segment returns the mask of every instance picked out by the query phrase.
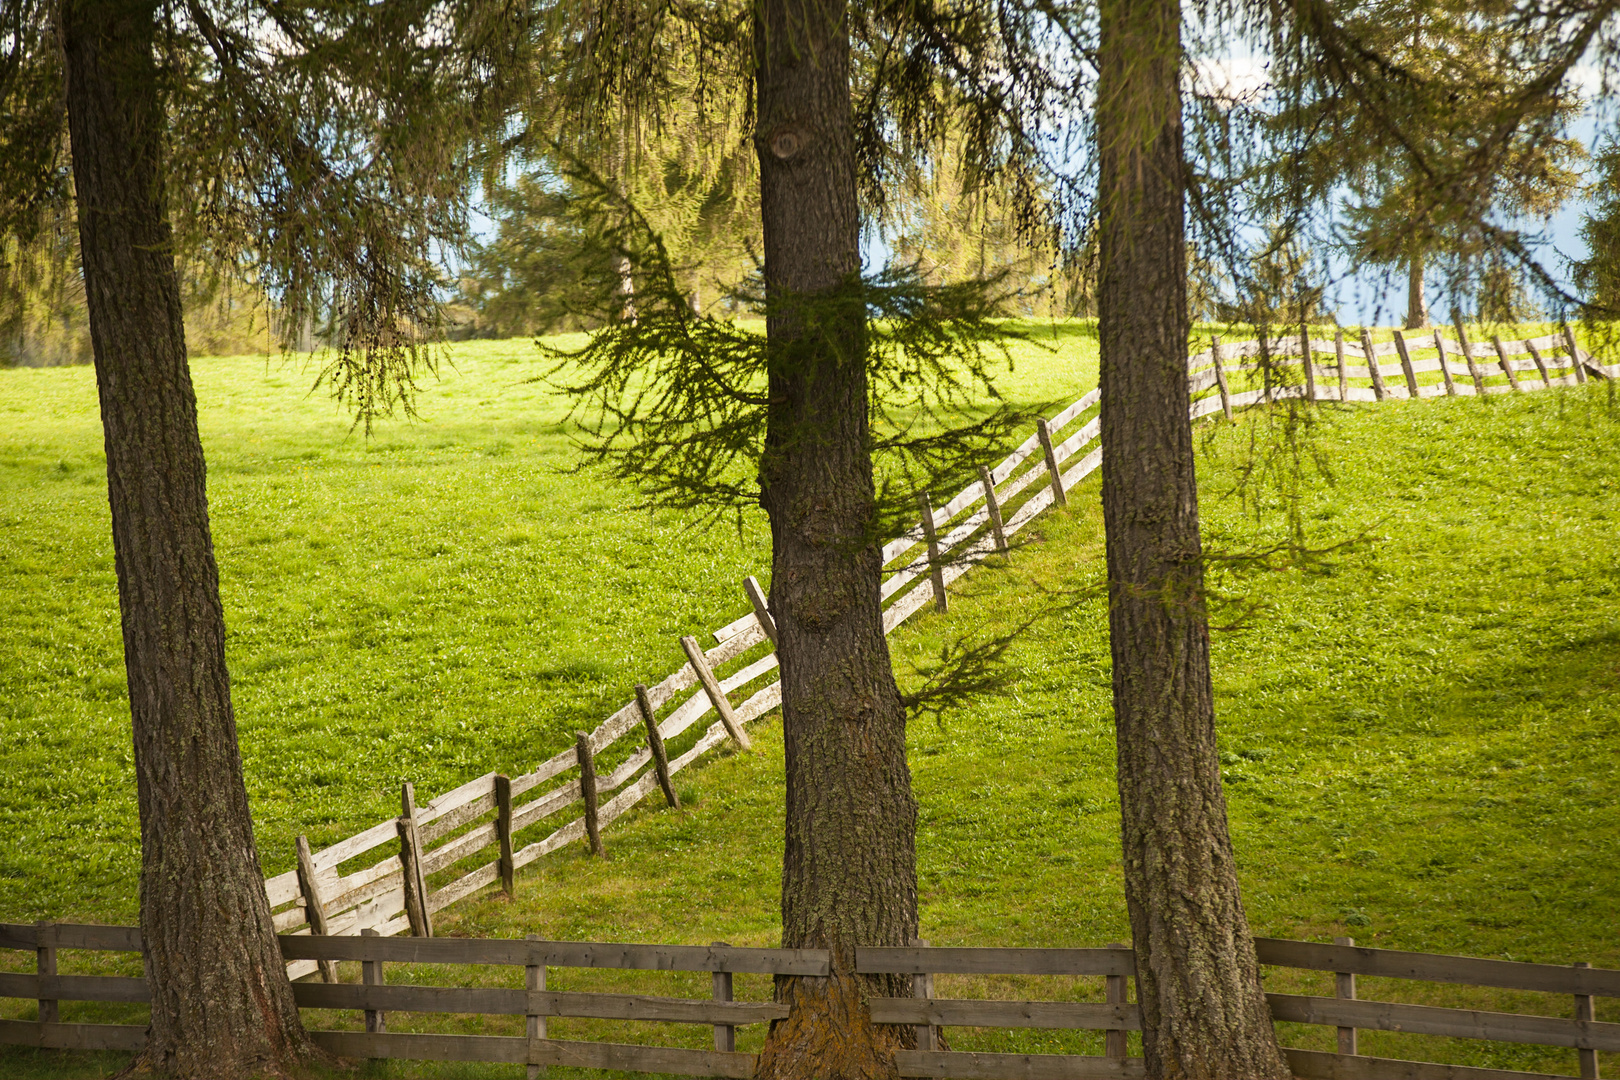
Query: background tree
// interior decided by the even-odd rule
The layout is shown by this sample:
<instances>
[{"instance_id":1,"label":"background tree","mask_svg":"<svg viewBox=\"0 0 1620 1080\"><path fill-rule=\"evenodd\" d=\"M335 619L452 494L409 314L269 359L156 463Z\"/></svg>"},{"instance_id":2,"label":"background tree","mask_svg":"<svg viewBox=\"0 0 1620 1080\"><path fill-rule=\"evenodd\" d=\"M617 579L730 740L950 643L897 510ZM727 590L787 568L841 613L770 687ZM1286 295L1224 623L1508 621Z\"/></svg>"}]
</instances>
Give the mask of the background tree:
<instances>
[{"instance_id":1,"label":"background tree","mask_svg":"<svg viewBox=\"0 0 1620 1080\"><path fill-rule=\"evenodd\" d=\"M296 311L317 279L336 283L346 336L329 372L333 387L369 416L395 405L424 356L415 332L433 320L439 276L431 257L435 237L458 237L469 178L466 144L500 108L481 88L511 51L512 10L481 3L158 4L157 0L23 0L0 8L0 99L7 103L0 135L9 166L0 177L0 230L10 244L33 242L43 216L72 196L103 425L142 834L141 925L152 1008L147 1042L131 1071L188 1078L300 1074L318 1057L303 1033L274 933L253 837L224 654L224 621L210 531L196 403L187 368L178 259L185 256L228 271L248 267Z\"/></svg>"}]
</instances>

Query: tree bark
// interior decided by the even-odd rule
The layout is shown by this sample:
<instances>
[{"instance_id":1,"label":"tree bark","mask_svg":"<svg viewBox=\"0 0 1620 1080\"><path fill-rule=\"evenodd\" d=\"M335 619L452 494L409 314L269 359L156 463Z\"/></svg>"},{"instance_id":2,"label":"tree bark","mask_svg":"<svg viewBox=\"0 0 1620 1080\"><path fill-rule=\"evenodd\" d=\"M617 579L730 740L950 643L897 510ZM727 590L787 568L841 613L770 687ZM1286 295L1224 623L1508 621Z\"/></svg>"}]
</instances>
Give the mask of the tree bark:
<instances>
[{"instance_id":1,"label":"tree bark","mask_svg":"<svg viewBox=\"0 0 1620 1080\"><path fill-rule=\"evenodd\" d=\"M1126 897L1133 932L1147 1074L1151 1077L1239 1080L1290 1076L1273 1030L1238 886L1218 768L1186 362L1188 337L1180 73L1180 8L1176 0L1104 0L1101 9L1101 66L1098 89L1102 469L1115 711Z\"/></svg>"},{"instance_id":2,"label":"tree bark","mask_svg":"<svg viewBox=\"0 0 1620 1080\"><path fill-rule=\"evenodd\" d=\"M1424 280L1425 258L1422 251L1414 251L1409 259L1408 268L1408 307L1404 323L1404 329L1420 329L1430 327L1431 321L1426 302Z\"/></svg>"},{"instance_id":3,"label":"tree bark","mask_svg":"<svg viewBox=\"0 0 1620 1080\"><path fill-rule=\"evenodd\" d=\"M224 652L224 624L207 510L204 462L185 350L180 297L163 194L165 121L154 62L155 0L65 0L60 15L83 270L103 425L142 834L141 920L152 1015L146 1046L129 1069L139 1075L218 1078L295 1074L316 1056L302 1028L275 937L255 846L236 733Z\"/></svg>"},{"instance_id":4,"label":"tree bark","mask_svg":"<svg viewBox=\"0 0 1620 1080\"><path fill-rule=\"evenodd\" d=\"M757 110L771 399L761 471L762 503L772 521L773 569L770 596L782 673L786 784L786 829L782 889L783 946L830 949L831 978L782 978L776 990L791 1014L772 1025L756 1074L775 1079L897 1078L893 1053L907 1029L872 1025L865 996L907 992L909 979L859 977L853 971L856 946L907 944L916 934L915 805L905 754L905 718L882 629L879 547L873 535L875 496L868 433L865 313L859 290L859 220L852 132L848 30L843 0L763 0L755 7Z\"/></svg>"}]
</instances>

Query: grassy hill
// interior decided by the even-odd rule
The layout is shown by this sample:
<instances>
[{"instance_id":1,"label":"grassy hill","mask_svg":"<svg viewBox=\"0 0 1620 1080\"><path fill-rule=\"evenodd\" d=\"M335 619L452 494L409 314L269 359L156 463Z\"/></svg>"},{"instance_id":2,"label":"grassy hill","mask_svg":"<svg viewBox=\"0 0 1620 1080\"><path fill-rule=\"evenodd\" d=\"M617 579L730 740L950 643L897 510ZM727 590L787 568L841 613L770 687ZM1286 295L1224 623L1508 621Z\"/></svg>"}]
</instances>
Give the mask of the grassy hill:
<instances>
[{"instance_id":1,"label":"grassy hill","mask_svg":"<svg viewBox=\"0 0 1620 1080\"><path fill-rule=\"evenodd\" d=\"M1207 543L1237 557L1284 540L1288 489L1317 558L1292 569L1234 557L1218 577L1226 602L1211 644L1228 795L1250 919L1257 933L1319 939L1340 933L1386 947L1620 967L1620 831L1613 822L1620 772L1620 419L1600 386L1514 396L1323 408L1299 449L1303 478L1264 479L1287 449L1280 412L1204 428L1199 468ZM679 664L678 639L741 614L740 576L769 568L763 518L705 533L634 507L633 493L576 472L564 407L532 380L541 367L526 342L457 346L455 367L425 393L422 423L392 423L368 441L279 360L195 362L244 759L266 871L288 868L297 832L320 845L393 813L401 779L429 795L487 770L529 768L623 700L630 685ZM902 678L955 637L1003 631L1045 612L1011 650L1011 692L911 727L924 935L935 944L1094 945L1127 937L1119 872L1100 515L1095 477L1040 521L1010 567L963 578L949 616L919 615L890 640ZM0 844L0 919L133 920L138 838L94 384L88 370L0 371ZM690 775L685 812L642 810L607 834L608 860L561 852L521 879L517 902L491 895L445 913L448 933L761 944L776 940L782 793L777 722L763 722L754 755L728 757ZM1069 326L1055 351L1023 350L1006 392L1017 401L1072 397L1095 383L1095 338ZM1362 1052L1571 1072L1573 1051L1504 1048L1366 1033ZM1405 990L1406 1000L1568 1014L1569 1002L1529 995ZM1088 1049L1090 1035L961 1033L957 1048ZM5 1074L99 1075L108 1061L0 1053ZM631 976L578 972L553 978L557 989L630 985ZM1087 980L1024 980L1026 992L1097 997ZM421 1030L496 1031L498 1021L422 1018ZM605 1022L565 1021L557 1034L634 1036ZM995 993L1014 984L941 983L941 994ZM1272 988L1326 992L1324 979L1276 977ZM1300 1028L1292 1042L1324 1048L1331 1032ZM1394 995L1394 985L1364 979L1363 996ZM766 996L768 985L739 979L741 995ZM702 1029L671 1029L694 1046L708 1039ZM8 1002L0 1015L31 1015L31 1004ZM66 1015L114 1015L82 1004Z\"/></svg>"}]
</instances>

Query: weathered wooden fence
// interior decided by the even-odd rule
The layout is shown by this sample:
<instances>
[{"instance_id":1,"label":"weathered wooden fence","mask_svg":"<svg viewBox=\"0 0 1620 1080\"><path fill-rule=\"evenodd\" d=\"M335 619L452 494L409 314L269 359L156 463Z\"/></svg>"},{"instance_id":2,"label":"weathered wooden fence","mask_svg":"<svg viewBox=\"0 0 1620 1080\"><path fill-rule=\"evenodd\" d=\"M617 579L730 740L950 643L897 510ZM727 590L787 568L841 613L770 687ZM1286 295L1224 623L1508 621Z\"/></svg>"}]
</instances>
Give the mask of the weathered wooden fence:
<instances>
[{"instance_id":1,"label":"weathered wooden fence","mask_svg":"<svg viewBox=\"0 0 1620 1080\"><path fill-rule=\"evenodd\" d=\"M689 662L652 687L636 686L633 699L533 771L515 778L489 773L419 805L411 784L402 785L401 815L316 852L299 836L297 867L266 881L277 932L304 935L431 934L434 913L494 883L511 892L517 868L582 838L600 853L606 826L656 791L672 807L679 802L670 778L725 741L747 748L746 726L779 704L773 625L762 590L751 577L743 583L751 611L713 633L717 644L705 650L694 636L680 640ZM1364 331L1357 342L1312 337L1308 328L1290 337L1223 344L1218 338L1188 361L1191 415L1199 417L1289 398L1343 401L1521 391L1620 375L1579 349L1571 331L1514 343L1492 339L1492 367L1458 327L1459 342L1438 332L1374 345ZM885 633L930 603L944 611L947 585L987 556L1008 550L1009 539L1100 465L1098 391L1092 391L1045 421L1010 455L936 509L923 494L919 523L883 548ZM663 748L713 711L719 716L694 744L671 761ZM313 959L299 958L289 968L295 978L320 970ZM628 755L609 768L600 759ZM1436 372L1443 382L1419 383Z\"/></svg>"},{"instance_id":2,"label":"weathered wooden fence","mask_svg":"<svg viewBox=\"0 0 1620 1080\"><path fill-rule=\"evenodd\" d=\"M282 936L283 954L294 963L360 962L361 983L296 983L293 991L300 1008L358 1011L364 1030L314 1030L316 1043L344 1057L520 1063L536 1070L556 1064L619 1071L746 1078L754 1073L755 1055L735 1051L735 1028L785 1017L787 1008L772 1001L732 1001L732 973L825 976L830 962L825 951L460 938L385 938L373 932L357 937ZM1336 973L1336 997L1267 994L1274 1020L1336 1027L1338 1053L1292 1049L1287 1054L1296 1077L1326 1080L1550 1080L1554 1075L1368 1057L1357 1052L1357 1029L1576 1048L1582 1077L1598 1078L1597 1051L1620 1051L1620 1024L1593 1021L1593 996L1620 997L1620 970L1568 967L1258 938L1259 961L1268 967ZM917 1048L896 1054L901 1076L991 1080L1066 1080L1143 1076L1141 1059L1127 1056L1128 1032L1141 1030L1140 1014L1126 987L1134 975L1135 954L1122 945L1105 948L869 948L856 951L857 971L913 975L914 997L871 999L873 1021L917 1028ZM0 1043L70 1049L137 1050L145 1039L145 1025L61 1022L59 1001L144 1003L149 999L143 978L56 974L58 950L140 951L140 932L134 927L0 924L0 948L35 952L38 974L0 973L0 996L38 1000L38 1020L0 1020ZM1545 992L1571 997L1573 1018L1470 1010L1357 999L1356 975ZM954 999L933 996L932 976L941 974L1083 976L1103 980L1102 1002ZM711 998L547 990L547 968L608 968L715 973ZM1087 1029L1106 1032L1103 1055L984 1053L940 1049L939 1028ZM555 1016L713 1026L715 1050L548 1038L547 1021ZM522 966L525 988L389 984L385 964ZM474 1014L527 1018L524 1035L433 1034L388 1031L389 1013Z\"/></svg>"}]
</instances>

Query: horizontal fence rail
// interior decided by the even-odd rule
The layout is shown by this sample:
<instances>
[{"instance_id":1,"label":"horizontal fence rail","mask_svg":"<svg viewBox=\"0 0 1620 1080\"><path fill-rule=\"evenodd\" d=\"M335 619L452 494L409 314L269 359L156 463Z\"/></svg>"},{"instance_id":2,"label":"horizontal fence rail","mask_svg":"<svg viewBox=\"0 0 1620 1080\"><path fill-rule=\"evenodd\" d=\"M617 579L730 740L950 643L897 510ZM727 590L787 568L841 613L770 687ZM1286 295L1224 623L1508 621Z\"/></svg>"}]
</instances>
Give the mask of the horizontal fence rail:
<instances>
[{"instance_id":1,"label":"horizontal fence rail","mask_svg":"<svg viewBox=\"0 0 1620 1080\"><path fill-rule=\"evenodd\" d=\"M729 973L826 976L831 956L820 950L477 939L386 938L374 933L361 936L283 936L282 951L289 961L359 961L362 983L296 983L293 991L299 1008L364 1012L367 1031L310 1030L315 1043L342 1056L576 1066L617 1071L746 1078L753 1075L757 1057L732 1050L734 1029L783 1019L789 1010L775 1001L732 1001ZM854 964L860 974L913 974L915 996L870 998L873 1022L917 1028L919 1049L895 1053L901 1076L957 1080L1053 1080L1144 1076L1141 1059L1127 1056L1127 1032L1142 1030L1140 1012L1124 990L1136 967L1130 948L930 948L858 948ZM1355 1029L1576 1048L1581 1052L1582 1076L1597 1076L1596 1051L1620 1051L1620 1024L1591 1021L1591 996L1620 997L1620 971L1383 950L1258 937L1256 947L1262 966L1411 980L1539 991L1573 997L1575 1019L1356 999L1353 988L1334 997L1268 993L1273 1020ZM0 1043L71 1049L137 1050L145 1042L143 1025L63 1023L56 1019L59 1001L147 1002L146 980L131 977L0 973L0 997L40 1000L41 1020L0 1020ZM1352 1049L1338 1054L1289 1048L1286 1052L1296 1077L1446 1080L1552 1080L1552 1074L1474 1068L1360 1055ZM933 975L1059 975L1104 978L1106 1002L958 999L934 996ZM605 968L716 973L714 998L545 990L546 968ZM943 1027L1088 1030L1106 1032L1104 1055L991 1053L939 1050L938 1030ZM546 1038L545 1021L553 1016L714 1026L718 1050ZM55 971L54 950L139 951L140 931L130 927L0 924L0 948L36 952L41 969ZM523 966L528 988L387 984L384 964ZM390 1013L467 1014L529 1018L527 1036L388 1032Z\"/></svg>"},{"instance_id":2,"label":"horizontal fence rail","mask_svg":"<svg viewBox=\"0 0 1620 1080\"><path fill-rule=\"evenodd\" d=\"M276 931L296 936L431 935L436 913L494 884L512 892L517 870L572 842L603 852L602 830L656 792L672 807L679 803L670 779L725 742L747 749L746 727L780 705L774 625L760 585L748 577L749 612L714 632L715 645L705 650L693 636L680 640L688 662L653 686L636 686L633 699L532 771L514 778L490 772L419 805L409 782L401 787L401 814L318 851L298 837L298 866L265 881ZM1620 376L1620 366L1603 366L1578 346L1571 330L1515 342L1472 343L1460 326L1453 341L1440 331L1397 333L1391 342L1315 337L1307 326L1291 336L1236 342L1217 339L1187 361L1192 418L1290 399L1349 401L1515 392ZM1010 538L1100 466L1099 392L1094 389L1048 419L1007 457L937 508L923 495L924 518L882 548L885 634L930 604L943 611L950 583L990 556L1007 553ZM687 750L671 760L664 747L713 714L717 716ZM289 976L330 975L322 957L300 955L289 963ZM608 768L603 757L624 757ZM1438 372L1442 382L1419 382Z\"/></svg>"}]
</instances>

